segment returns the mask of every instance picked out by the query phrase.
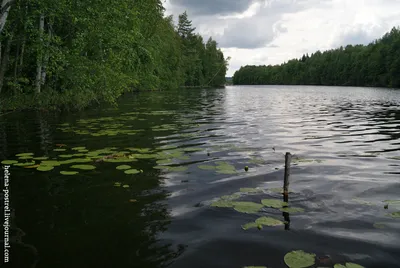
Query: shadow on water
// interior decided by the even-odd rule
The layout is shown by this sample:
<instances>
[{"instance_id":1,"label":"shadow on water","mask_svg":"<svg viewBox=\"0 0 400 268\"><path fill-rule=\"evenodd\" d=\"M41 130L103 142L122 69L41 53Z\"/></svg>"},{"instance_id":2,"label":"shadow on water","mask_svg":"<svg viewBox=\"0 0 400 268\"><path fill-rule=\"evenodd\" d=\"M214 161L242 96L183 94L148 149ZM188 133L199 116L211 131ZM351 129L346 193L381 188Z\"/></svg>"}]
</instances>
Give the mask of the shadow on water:
<instances>
[{"instance_id":1,"label":"shadow on water","mask_svg":"<svg viewBox=\"0 0 400 268\"><path fill-rule=\"evenodd\" d=\"M400 209L392 204L385 210L383 200L399 200L400 132L400 92L382 89L319 87L229 87L225 89L146 93L124 96L117 107L101 107L78 113L61 114L45 113L12 113L0 119L0 159L15 159L16 153L27 152L57 160L56 145L65 144L68 148L83 146L90 150L115 147L120 152L132 147L142 149L142 156L129 165L143 173L128 176L112 163L92 161L96 169L71 176L60 175L60 167L48 172L11 166L10 202L13 210L11 267L171 267L241 267L249 265L264 265L268 267L286 267L283 261L285 254L293 250L302 250L316 254L322 261L328 254L329 267L336 263L353 262L369 267L400 267L399 220L387 215ZM259 188L261 192L240 195L240 201L260 203L263 198L282 198L281 194L270 190L282 187L284 155L287 151L294 153L289 205L302 209L303 213L290 213L265 207L253 214L236 212L232 207L222 208L209 205L219 197L240 192L241 188ZM281 226L242 230L242 225L253 221L262 216L273 217L285 223ZM175 155L174 159L157 159L145 150ZM115 187L116 181L130 187ZM158 165L170 165L171 169L164 170Z\"/></svg>"}]
</instances>

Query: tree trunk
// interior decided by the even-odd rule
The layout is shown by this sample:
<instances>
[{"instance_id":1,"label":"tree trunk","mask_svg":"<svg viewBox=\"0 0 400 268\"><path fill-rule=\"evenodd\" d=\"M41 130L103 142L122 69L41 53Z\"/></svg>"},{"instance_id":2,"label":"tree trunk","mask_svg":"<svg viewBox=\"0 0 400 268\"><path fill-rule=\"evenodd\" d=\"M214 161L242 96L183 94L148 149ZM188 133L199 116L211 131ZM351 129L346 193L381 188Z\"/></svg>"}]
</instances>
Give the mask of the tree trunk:
<instances>
[{"instance_id":1,"label":"tree trunk","mask_svg":"<svg viewBox=\"0 0 400 268\"><path fill-rule=\"evenodd\" d=\"M40 51L38 51L37 65L36 74L36 86L35 84L36 89L36 93L40 93L41 92L42 76L43 56L43 41L44 21L44 16L42 13L40 16L39 28L40 36L40 42L41 44Z\"/></svg>"},{"instance_id":2,"label":"tree trunk","mask_svg":"<svg viewBox=\"0 0 400 268\"><path fill-rule=\"evenodd\" d=\"M2 57L2 59L0 67L0 93L1 93L4 81L4 77L7 70L9 58L9 54L10 52L13 36L12 33L6 43L5 48L4 54Z\"/></svg>"},{"instance_id":3,"label":"tree trunk","mask_svg":"<svg viewBox=\"0 0 400 268\"><path fill-rule=\"evenodd\" d=\"M44 56L43 62L43 66L41 76L41 84L44 85L46 80L46 73L47 75L46 69L48 64L49 58L49 48L52 36L51 29L50 25L48 28L48 41L46 45L46 50Z\"/></svg>"},{"instance_id":4,"label":"tree trunk","mask_svg":"<svg viewBox=\"0 0 400 268\"><path fill-rule=\"evenodd\" d=\"M6 23L7 19L11 6L15 0L2 0L0 16L0 33L2 33L2 29L3 30Z\"/></svg>"}]
</instances>

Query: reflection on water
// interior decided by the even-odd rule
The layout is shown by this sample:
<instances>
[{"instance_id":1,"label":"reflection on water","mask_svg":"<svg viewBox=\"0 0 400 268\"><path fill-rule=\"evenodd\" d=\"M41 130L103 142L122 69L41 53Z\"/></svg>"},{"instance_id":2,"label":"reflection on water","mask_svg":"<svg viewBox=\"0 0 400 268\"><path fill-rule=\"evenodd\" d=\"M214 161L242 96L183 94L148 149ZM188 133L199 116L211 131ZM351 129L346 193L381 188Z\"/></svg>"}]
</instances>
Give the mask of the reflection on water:
<instances>
[{"instance_id":1,"label":"reflection on water","mask_svg":"<svg viewBox=\"0 0 400 268\"><path fill-rule=\"evenodd\" d=\"M63 176L56 172L40 173L33 169L12 168L12 187L11 202L15 212L15 225L25 232L22 242L37 249L37 256L15 245L12 256L17 267L29 267L37 260L36 267L207 267L240 267L248 265L264 265L270 267L284 267L283 256L289 251L299 249L315 253L320 258L328 254L332 263L355 262L370 267L398 267L400 252L399 241L400 220L386 215L400 209L391 203L385 210L383 200L399 200L400 132L400 91L369 88L247 86L213 90L188 90L173 92L128 95L121 99L119 108L103 107L76 114L28 113L13 113L0 118L0 159L12 159L19 152L33 152L37 155L52 155L55 144L65 144L70 147L85 146L92 151L106 147L126 148L130 147L168 150L175 145L181 152L173 162L173 166L189 168L172 170L155 169L157 159L140 159L132 165L144 173L128 176L106 163L97 164L96 170L82 173L77 176ZM237 192L242 187L258 187L264 190L262 194L245 196L246 201L260 202L262 198L281 198L280 194L266 190L282 186L284 157L284 152L291 152L295 158L291 179L290 205L304 209L305 213L288 213L277 210L263 209L256 215L237 212L230 208L209 207L211 200ZM261 216L271 216L286 222L284 228L267 227L262 230L241 230L240 226ZM113 187L115 180L129 184L130 188ZM217 170L212 167L217 165L235 169ZM110 118L107 124L98 122L102 118ZM380 230L373 226L386 226ZM199 165L208 166L202 170Z\"/></svg>"}]
</instances>

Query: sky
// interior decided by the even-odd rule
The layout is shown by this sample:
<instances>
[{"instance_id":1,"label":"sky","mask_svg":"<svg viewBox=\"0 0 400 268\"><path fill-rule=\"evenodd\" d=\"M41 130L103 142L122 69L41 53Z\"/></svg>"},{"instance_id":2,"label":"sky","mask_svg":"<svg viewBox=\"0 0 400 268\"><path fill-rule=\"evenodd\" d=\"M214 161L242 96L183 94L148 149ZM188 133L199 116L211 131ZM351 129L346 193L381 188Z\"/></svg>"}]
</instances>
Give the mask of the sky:
<instances>
[{"instance_id":1,"label":"sky","mask_svg":"<svg viewBox=\"0 0 400 268\"><path fill-rule=\"evenodd\" d=\"M173 15L177 22L178 15L186 11L196 30L206 41L210 36L216 41L226 57L231 56L227 76L232 76L241 66L250 65L270 65L280 64L293 58L299 58L304 54L336 48L350 44L367 44L382 36L392 28L400 26L400 0L165 0L166 15Z\"/></svg>"}]
</instances>

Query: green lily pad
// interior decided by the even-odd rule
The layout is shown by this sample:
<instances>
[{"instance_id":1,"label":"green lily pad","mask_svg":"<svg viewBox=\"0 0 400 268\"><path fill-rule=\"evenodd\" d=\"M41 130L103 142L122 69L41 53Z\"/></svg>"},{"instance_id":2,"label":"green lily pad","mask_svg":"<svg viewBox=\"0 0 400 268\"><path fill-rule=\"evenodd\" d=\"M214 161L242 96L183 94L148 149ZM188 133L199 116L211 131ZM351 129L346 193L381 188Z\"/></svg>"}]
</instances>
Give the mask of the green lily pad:
<instances>
[{"instance_id":1,"label":"green lily pad","mask_svg":"<svg viewBox=\"0 0 400 268\"><path fill-rule=\"evenodd\" d=\"M94 161L89 158L73 158L75 159L70 159L62 161L59 161L60 164L64 164L81 163L87 163L92 162Z\"/></svg>"},{"instance_id":2,"label":"green lily pad","mask_svg":"<svg viewBox=\"0 0 400 268\"><path fill-rule=\"evenodd\" d=\"M52 151L58 152L62 152L66 151L66 149L58 148L59 149L55 149Z\"/></svg>"},{"instance_id":3,"label":"green lily pad","mask_svg":"<svg viewBox=\"0 0 400 268\"><path fill-rule=\"evenodd\" d=\"M132 158L128 158L124 157L124 158L104 159L104 162L117 163L126 163L138 161L136 159Z\"/></svg>"},{"instance_id":4,"label":"green lily pad","mask_svg":"<svg viewBox=\"0 0 400 268\"><path fill-rule=\"evenodd\" d=\"M262 192L262 189L256 188L240 188L240 192L251 193L257 193Z\"/></svg>"},{"instance_id":5,"label":"green lily pad","mask_svg":"<svg viewBox=\"0 0 400 268\"><path fill-rule=\"evenodd\" d=\"M230 200L219 200L214 202L210 205L213 207L218 207L222 208L233 207L233 202Z\"/></svg>"},{"instance_id":6,"label":"green lily pad","mask_svg":"<svg viewBox=\"0 0 400 268\"><path fill-rule=\"evenodd\" d=\"M209 165L201 165L197 166L199 169L208 170L214 170L217 168L215 166Z\"/></svg>"},{"instance_id":7,"label":"green lily pad","mask_svg":"<svg viewBox=\"0 0 400 268\"><path fill-rule=\"evenodd\" d=\"M368 201L363 200L358 198L353 198L352 201L356 202L363 205L372 205L374 204Z\"/></svg>"},{"instance_id":8,"label":"green lily pad","mask_svg":"<svg viewBox=\"0 0 400 268\"><path fill-rule=\"evenodd\" d=\"M260 201L264 206L268 207L277 208L279 209L284 207L288 205L288 203L275 199L264 199Z\"/></svg>"},{"instance_id":9,"label":"green lily pad","mask_svg":"<svg viewBox=\"0 0 400 268\"><path fill-rule=\"evenodd\" d=\"M40 165L53 166L59 166L62 164L58 161L54 160L45 160L41 162Z\"/></svg>"},{"instance_id":10,"label":"green lily pad","mask_svg":"<svg viewBox=\"0 0 400 268\"><path fill-rule=\"evenodd\" d=\"M120 187L121 185L121 183L119 182L115 182L114 185L116 187Z\"/></svg>"},{"instance_id":11,"label":"green lily pad","mask_svg":"<svg viewBox=\"0 0 400 268\"><path fill-rule=\"evenodd\" d=\"M37 166L37 170L40 171L49 171L55 168L53 167L55 166L40 165L38 168Z\"/></svg>"},{"instance_id":12,"label":"green lily pad","mask_svg":"<svg viewBox=\"0 0 400 268\"><path fill-rule=\"evenodd\" d=\"M31 161L33 162L28 162L18 163L12 164L15 166L19 166L23 167L26 166L30 166L35 165L35 161Z\"/></svg>"},{"instance_id":13,"label":"green lily pad","mask_svg":"<svg viewBox=\"0 0 400 268\"><path fill-rule=\"evenodd\" d=\"M72 168L84 170L94 170L96 167L92 165L74 165L70 167Z\"/></svg>"},{"instance_id":14,"label":"green lily pad","mask_svg":"<svg viewBox=\"0 0 400 268\"><path fill-rule=\"evenodd\" d=\"M87 148L85 147L74 147L70 149L78 151L80 150L84 150Z\"/></svg>"},{"instance_id":15,"label":"green lily pad","mask_svg":"<svg viewBox=\"0 0 400 268\"><path fill-rule=\"evenodd\" d=\"M59 157L64 158L70 158L74 156L75 155L67 155L61 154L63 155L59 155Z\"/></svg>"},{"instance_id":16,"label":"green lily pad","mask_svg":"<svg viewBox=\"0 0 400 268\"><path fill-rule=\"evenodd\" d=\"M264 164L265 162L265 160L261 158L251 158L249 161L249 163L256 164Z\"/></svg>"},{"instance_id":17,"label":"green lily pad","mask_svg":"<svg viewBox=\"0 0 400 268\"><path fill-rule=\"evenodd\" d=\"M120 165L115 168L118 170L126 170L131 168L131 166L127 165Z\"/></svg>"},{"instance_id":18,"label":"green lily pad","mask_svg":"<svg viewBox=\"0 0 400 268\"><path fill-rule=\"evenodd\" d=\"M3 160L1 163L5 165L9 165L16 164L19 162L15 160Z\"/></svg>"},{"instance_id":19,"label":"green lily pad","mask_svg":"<svg viewBox=\"0 0 400 268\"><path fill-rule=\"evenodd\" d=\"M221 200L234 200L240 198L241 196L240 194L234 193L236 194L229 195L225 195L220 197Z\"/></svg>"},{"instance_id":20,"label":"green lily pad","mask_svg":"<svg viewBox=\"0 0 400 268\"><path fill-rule=\"evenodd\" d=\"M26 155L28 156L23 156L19 157L20 160L24 160L31 159L34 157L30 155Z\"/></svg>"},{"instance_id":21,"label":"green lily pad","mask_svg":"<svg viewBox=\"0 0 400 268\"><path fill-rule=\"evenodd\" d=\"M258 226L258 224L254 222L250 222L250 223L245 224L241 226L243 230L247 230L253 228L257 228Z\"/></svg>"},{"instance_id":22,"label":"green lily pad","mask_svg":"<svg viewBox=\"0 0 400 268\"><path fill-rule=\"evenodd\" d=\"M233 206L236 211L244 213L255 213L259 211L263 206L262 204L258 204L258 203L242 201L243 202L237 201L239 202L233 202Z\"/></svg>"},{"instance_id":23,"label":"green lily pad","mask_svg":"<svg viewBox=\"0 0 400 268\"><path fill-rule=\"evenodd\" d=\"M76 153L78 154L74 154L71 156L76 157L81 157L87 155L83 153ZM99 158L102 156L94 155L90 155L90 157L99 157ZM89 154L88 155L89 157Z\"/></svg>"},{"instance_id":24,"label":"green lily pad","mask_svg":"<svg viewBox=\"0 0 400 268\"><path fill-rule=\"evenodd\" d=\"M284 261L289 268L303 268L311 266L315 264L315 256L317 255L313 254L307 253L301 250L298 250L287 253L284 257Z\"/></svg>"},{"instance_id":25,"label":"green lily pad","mask_svg":"<svg viewBox=\"0 0 400 268\"><path fill-rule=\"evenodd\" d=\"M400 204L400 200L384 200L383 202L390 204Z\"/></svg>"},{"instance_id":26,"label":"green lily pad","mask_svg":"<svg viewBox=\"0 0 400 268\"><path fill-rule=\"evenodd\" d=\"M364 268L366 267L353 263L346 263L345 265L337 264L334 265L334 268Z\"/></svg>"},{"instance_id":27,"label":"green lily pad","mask_svg":"<svg viewBox=\"0 0 400 268\"><path fill-rule=\"evenodd\" d=\"M86 149L82 149L77 151L80 153L85 153L90 151Z\"/></svg>"},{"instance_id":28,"label":"green lily pad","mask_svg":"<svg viewBox=\"0 0 400 268\"><path fill-rule=\"evenodd\" d=\"M166 168L169 170L167 171L176 172L182 172L187 170L189 168L185 166L176 166L172 167L170 166Z\"/></svg>"},{"instance_id":29,"label":"green lily pad","mask_svg":"<svg viewBox=\"0 0 400 268\"><path fill-rule=\"evenodd\" d=\"M203 151L203 149L201 148L184 148L183 151L188 152L194 152Z\"/></svg>"},{"instance_id":30,"label":"green lily pad","mask_svg":"<svg viewBox=\"0 0 400 268\"><path fill-rule=\"evenodd\" d=\"M285 224L281 221L277 219L271 217L267 217L263 216L265 217L261 217L256 220L255 223L259 225L259 224L267 226L277 226Z\"/></svg>"},{"instance_id":31,"label":"green lily pad","mask_svg":"<svg viewBox=\"0 0 400 268\"><path fill-rule=\"evenodd\" d=\"M280 211L290 213L297 213L304 212L304 209L303 208L293 207L283 207L285 208L280 208Z\"/></svg>"},{"instance_id":32,"label":"green lily pad","mask_svg":"<svg viewBox=\"0 0 400 268\"><path fill-rule=\"evenodd\" d=\"M79 173L80 172L72 171L60 171L60 174L65 175L75 175Z\"/></svg>"},{"instance_id":33,"label":"green lily pad","mask_svg":"<svg viewBox=\"0 0 400 268\"><path fill-rule=\"evenodd\" d=\"M160 159L162 160L157 160L156 163L160 165L161 164L173 164L172 160L168 159Z\"/></svg>"},{"instance_id":34,"label":"green lily pad","mask_svg":"<svg viewBox=\"0 0 400 268\"><path fill-rule=\"evenodd\" d=\"M374 223L373 226L374 228L379 229L383 229L387 227L386 224L382 223Z\"/></svg>"},{"instance_id":35,"label":"green lily pad","mask_svg":"<svg viewBox=\"0 0 400 268\"><path fill-rule=\"evenodd\" d=\"M46 160L49 158L47 157L44 156L40 157L35 157L32 159L37 160L43 161L41 160Z\"/></svg>"},{"instance_id":36,"label":"green lily pad","mask_svg":"<svg viewBox=\"0 0 400 268\"><path fill-rule=\"evenodd\" d=\"M140 173L140 171L135 169L127 169L129 170L125 170L124 173L127 174L136 174Z\"/></svg>"},{"instance_id":37,"label":"green lily pad","mask_svg":"<svg viewBox=\"0 0 400 268\"><path fill-rule=\"evenodd\" d=\"M396 211L398 212L393 212L389 214L391 217L396 218L400 218L400 211Z\"/></svg>"},{"instance_id":38,"label":"green lily pad","mask_svg":"<svg viewBox=\"0 0 400 268\"><path fill-rule=\"evenodd\" d=\"M130 186L126 184L121 187L125 188L129 188Z\"/></svg>"},{"instance_id":39,"label":"green lily pad","mask_svg":"<svg viewBox=\"0 0 400 268\"><path fill-rule=\"evenodd\" d=\"M32 156L35 154L33 153L20 153L15 155L18 157L31 156Z\"/></svg>"}]
</instances>

